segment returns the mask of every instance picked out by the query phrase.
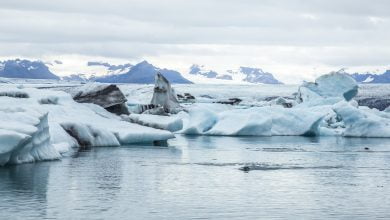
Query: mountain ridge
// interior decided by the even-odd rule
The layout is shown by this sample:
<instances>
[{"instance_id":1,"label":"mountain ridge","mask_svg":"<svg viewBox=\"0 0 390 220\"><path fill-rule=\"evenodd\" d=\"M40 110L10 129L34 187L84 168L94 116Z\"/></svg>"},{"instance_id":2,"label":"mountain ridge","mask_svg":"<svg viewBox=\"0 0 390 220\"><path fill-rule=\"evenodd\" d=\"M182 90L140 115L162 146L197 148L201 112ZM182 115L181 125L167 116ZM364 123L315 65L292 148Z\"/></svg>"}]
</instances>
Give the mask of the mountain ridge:
<instances>
[{"instance_id":1,"label":"mountain ridge","mask_svg":"<svg viewBox=\"0 0 390 220\"><path fill-rule=\"evenodd\" d=\"M50 71L47 65L41 61L32 61L24 59L15 59L13 60L0 61L0 77L11 78L15 78L38 79L53 79L58 80L61 78L56 75Z\"/></svg>"},{"instance_id":2,"label":"mountain ridge","mask_svg":"<svg viewBox=\"0 0 390 220\"><path fill-rule=\"evenodd\" d=\"M275 78L272 74L268 72L264 72L261 68L246 67L242 66L235 70L226 70L225 73L221 74L213 70L207 69L202 65L194 64L189 68L188 75L194 75L209 79L232 80L243 82L251 83L276 84L284 84Z\"/></svg>"}]
</instances>

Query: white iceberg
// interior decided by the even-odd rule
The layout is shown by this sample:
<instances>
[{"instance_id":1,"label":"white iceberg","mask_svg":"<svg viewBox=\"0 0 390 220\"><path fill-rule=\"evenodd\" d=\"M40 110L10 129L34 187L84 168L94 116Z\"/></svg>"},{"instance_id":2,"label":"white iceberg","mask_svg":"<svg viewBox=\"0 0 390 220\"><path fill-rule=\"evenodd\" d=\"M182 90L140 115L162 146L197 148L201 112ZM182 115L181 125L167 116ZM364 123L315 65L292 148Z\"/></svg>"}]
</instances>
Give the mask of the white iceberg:
<instances>
[{"instance_id":1,"label":"white iceberg","mask_svg":"<svg viewBox=\"0 0 390 220\"><path fill-rule=\"evenodd\" d=\"M165 116L146 114L132 114L128 116L122 116L122 120L123 119L130 122L139 124L145 126L169 131L174 132L181 130L183 127L183 123L182 119L175 116Z\"/></svg>"},{"instance_id":2,"label":"white iceberg","mask_svg":"<svg viewBox=\"0 0 390 220\"><path fill-rule=\"evenodd\" d=\"M350 101L358 92L358 86L355 80L347 74L339 72L334 72L327 74L323 75L316 79L314 83L312 82L306 82L298 88L297 101L301 103L310 102L325 102L328 104L333 104L338 102L342 100Z\"/></svg>"},{"instance_id":3,"label":"white iceberg","mask_svg":"<svg viewBox=\"0 0 390 220\"><path fill-rule=\"evenodd\" d=\"M378 116L374 113L366 111L361 110L353 106L346 102L340 102L333 106L334 111L341 117L346 127L343 133L343 136L354 137L390 137L390 119Z\"/></svg>"},{"instance_id":4,"label":"white iceberg","mask_svg":"<svg viewBox=\"0 0 390 220\"><path fill-rule=\"evenodd\" d=\"M286 108L275 106L270 107L260 107L245 109L226 110L219 113L214 112L207 109L197 107L190 109L188 116L188 121L185 125L181 133L188 134L218 135L239 136L269 136L273 135L277 136L288 135L295 135L314 136L319 134L319 126L323 117L323 113L313 113L310 109Z\"/></svg>"},{"instance_id":5,"label":"white iceberg","mask_svg":"<svg viewBox=\"0 0 390 220\"><path fill-rule=\"evenodd\" d=\"M262 114L265 111L240 110L234 110L230 111L223 112L217 115L217 121L211 129L205 132L205 134L210 135L216 135L239 136L271 136L272 122L272 117Z\"/></svg>"},{"instance_id":6,"label":"white iceberg","mask_svg":"<svg viewBox=\"0 0 390 220\"><path fill-rule=\"evenodd\" d=\"M18 89L13 86L5 86L0 88L0 93L6 94L0 98L0 111L1 115L0 134L0 150L1 164L10 163L32 162L37 160L61 158L60 154L70 150L71 147L84 146L115 146L127 144L146 142L151 143L157 141L163 141L175 137L171 132L152 128L124 121L118 116L108 112L103 108L94 104L83 104L75 102L70 95L62 91L42 90L31 88ZM27 97L20 97L14 94L27 94ZM28 140L32 140L31 144L27 144Z\"/></svg>"},{"instance_id":7,"label":"white iceberg","mask_svg":"<svg viewBox=\"0 0 390 220\"><path fill-rule=\"evenodd\" d=\"M33 109L6 107L0 107L0 116L1 120L0 129L0 166L7 164L13 164L38 161L43 160L50 160L59 159L61 155L50 142L50 135L48 127L48 114L40 112ZM9 98L5 98L10 105Z\"/></svg>"},{"instance_id":8,"label":"white iceberg","mask_svg":"<svg viewBox=\"0 0 390 220\"><path fill-rule=\"evenodd\" d=\"M212 128L218 120L218 118L217 114L209 109L196 106L192 108L189 111L188 115L184 116L183 122L184 122L183 130L180 132L184 134L195 135L199 135L203 134Z\"/></svg>"}]
</instances>

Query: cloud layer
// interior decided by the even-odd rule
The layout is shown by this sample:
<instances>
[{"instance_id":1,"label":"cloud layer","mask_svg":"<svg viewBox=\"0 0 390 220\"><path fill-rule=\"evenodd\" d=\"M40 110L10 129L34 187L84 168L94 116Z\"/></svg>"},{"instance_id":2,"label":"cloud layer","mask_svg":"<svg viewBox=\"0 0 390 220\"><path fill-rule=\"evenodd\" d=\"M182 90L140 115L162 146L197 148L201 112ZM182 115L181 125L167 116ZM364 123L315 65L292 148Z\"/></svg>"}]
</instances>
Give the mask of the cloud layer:
<instances>
[{"instance_id":1,"label":"cloud layer","mask_svg":"<svg viewBox=\"0 0 390 220\"><path fill-rule=\"evenodd\" d=\"M182 69L194 62L204 64L216 69L226 69L241 65L262 67L292 80L310 78L317 72L344 67L356 68L375 67L389 67L390 60L390 1L384 0L249 0L242 1L238 0L129 0L82 0L78 1L50 0L15 0L0 2L0 57L29 57L33 58L66 57L72 55L134 61L146 59L171 68Z\"/></svg>"}]
</instances>

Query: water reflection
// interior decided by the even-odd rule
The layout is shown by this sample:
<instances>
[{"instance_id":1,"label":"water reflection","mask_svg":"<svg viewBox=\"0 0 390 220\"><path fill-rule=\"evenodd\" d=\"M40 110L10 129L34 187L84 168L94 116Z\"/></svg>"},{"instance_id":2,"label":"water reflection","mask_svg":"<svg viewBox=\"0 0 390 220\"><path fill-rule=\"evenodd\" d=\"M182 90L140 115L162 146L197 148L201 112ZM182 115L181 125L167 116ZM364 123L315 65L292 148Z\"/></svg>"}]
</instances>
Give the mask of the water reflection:
<instances>
[{"instance_id":1,"label":"water reflection","mask_svg":"<svg viewBox=\"0 0 390 220\"><path fill-rule=\"evenodd\" d=\"M23 213L23 216L27 218L39 218L46 215L47 194L47 190L49 178L50 164L44 163L40 163L36 164L25 164L14 166L0 167L0 204L7 204L2 211L14 213L16 217L19 213Z\"/></svg>"},{"instance_id":2,"label":"water reflection","mask_svg":"<svg viewBox=\"0 0 390 220\"><path fill-rule=\"evenodd\" d=\"M107 147L95 148L74 152L73 156L58 161L19 165L0 168L0 218L9 219L59 218L64 219L160 219L221 218L258 219L259 217L276 218L328 218L336 216L342 218L385 218L390 217L387 210L390 205L388 198L390 183L390 139L367 139L323 137L222 137L200 136L180 136L168 142L168 147L136 145L113 148ZM249 172L243 172L245 166L249 168Z\"/></svg>"}]
</instances>

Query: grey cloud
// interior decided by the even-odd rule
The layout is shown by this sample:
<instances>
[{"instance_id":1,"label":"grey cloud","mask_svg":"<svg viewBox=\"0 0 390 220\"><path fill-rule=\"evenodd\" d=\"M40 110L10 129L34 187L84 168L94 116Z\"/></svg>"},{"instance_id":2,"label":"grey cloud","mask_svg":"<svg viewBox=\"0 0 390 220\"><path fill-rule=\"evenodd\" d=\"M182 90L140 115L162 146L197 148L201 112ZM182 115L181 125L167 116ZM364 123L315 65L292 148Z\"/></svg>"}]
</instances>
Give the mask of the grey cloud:
<instances>
[{"instance_id":1,"label":"grey cloud","mask_svg":"<svg viewBox=\"0 0 390 220\"><path fill-rule=\"evenodd\" d=\"M284 28L279 26L277 22L265 22L268 24L260 27L234 26L203 27L197 26L179 27L172 25L163 25L159 23L154 23L123 19L116 16L98 15L87 15L75 14L66 18L66 14L51 12L42 12L38 13L34 11L16 11L2 10L0 16L0 28L5 33L0 36L0 40L4 42L35 42L42 43L99 42L132 42L166 44L191 44L195 43L204 44L260 44L289 45L317 45L321 46L361 44L366 45L390 44L387 39L390 35L390 21L385 20L380 24L371 24L368 18L358 18L355 24L351 24L348 29L340 25L333 27L328 26L329 21L321 26L311 24L304 27L292 22Z\"/></svg>"},{"instance_id":2,"label":"grey cloud","mask_svg":"<svg viewBox=\"0 0 390 220\"><path fill-rule=\"evenodd\" d=\"M164 55L210 57L237 56L238 60L250 55L280 62L290 62L299 65L315 65L319 64L330 65L384 65L389 62L390 32L390 1L384 0L223 0L88 0L75 1L54 0L8 0L0 2L0 56L41 56L47 54L78 54L92 56L103 56L129 59ZM280 47L293 48L292 50L279 50ZM267 52L255 49L268 47Z\"/></svg>"}]
</instances>

